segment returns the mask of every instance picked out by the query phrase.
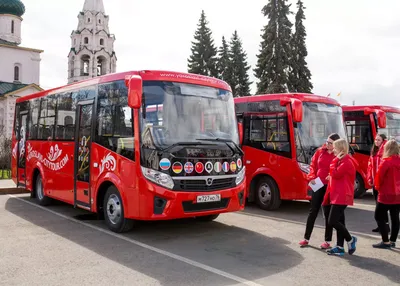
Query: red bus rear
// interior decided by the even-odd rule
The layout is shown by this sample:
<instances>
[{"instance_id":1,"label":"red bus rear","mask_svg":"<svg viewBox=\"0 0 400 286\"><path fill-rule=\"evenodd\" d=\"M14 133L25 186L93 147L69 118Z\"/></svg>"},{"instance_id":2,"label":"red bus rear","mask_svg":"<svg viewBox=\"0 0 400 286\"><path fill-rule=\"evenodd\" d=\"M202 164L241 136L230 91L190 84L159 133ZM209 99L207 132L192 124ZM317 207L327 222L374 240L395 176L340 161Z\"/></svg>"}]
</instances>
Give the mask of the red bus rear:
<instances>
[{"instance_id":1,"label":"red bus rear","mask_svg":"<svg viewBox=\"0 0 400 286\"><path fill-rule=\"evenodd\" d=\"M328 136L332 133L338 133L342 138L346 138L343 120L342 110L338 102L330 98L307 94L272 94L235 98L235 105L238 121L243 124L243 142L242 147L245 154L244 159L246 170L248 197L249 201L255 201L261 209L272 210L279 208L282 200L307 200L311 198L306 177L309 172L309 165L314 152L325 143Z\"/></svg>"},{"instance_id":2,"label":"red bus rear","mask_svg":"<svg viewBox=\"0 0 400 286\"><path fill-rule=\"evenodd\" d=\"M104 216L106 223L111 230L118 232L127 231L133 227L135 220L160 220L193 217L203 220L213 220L221 213L243 210L245 200L245 169L242 165L242 151L239 146L239 138L231 89L225 82L212 78L191 74L157 71L141 71L107 75L17 99L13 139L12 177L16 184L29 190L32 197L36 197L40 204L47 205L53 198ZM147 110L151 111L151 116L147 116Z\"/></svg>"},{"instance_id":3,"label":"red bus rear","mask_svg":"<svg viewBox=\"0 0 400 286\"><path fill-rule=\"evenodd\" d=\"M357 170L357 176L355 197L361 197L367 190L371 188L367 180L367 176L368 162L370 154L376 135L383 133L390 139L396 139L400 144L400 109L387 106L343 106L345 121L349 142L355 152L354 157L358 162L359 166Z\"/></svg>"}]
</instances>

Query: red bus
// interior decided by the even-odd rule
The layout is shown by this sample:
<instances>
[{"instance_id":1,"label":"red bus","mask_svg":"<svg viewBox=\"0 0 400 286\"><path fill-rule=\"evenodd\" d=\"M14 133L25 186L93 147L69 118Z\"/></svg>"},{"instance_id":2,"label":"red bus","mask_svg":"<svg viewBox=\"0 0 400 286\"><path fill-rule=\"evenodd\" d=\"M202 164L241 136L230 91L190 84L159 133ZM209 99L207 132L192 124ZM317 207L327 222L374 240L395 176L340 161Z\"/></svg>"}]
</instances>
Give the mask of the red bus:
<instances>
[{"instance_id":1,"label":"red bus","mask_svg":"<svg viewBox=\"0 0 400 286\"><path fill-rule=\"evenodd\" d=\"M311 200L311 195L306 177L309 172L309 165L316 150L324 144L331 133L338 133L342 138L346 138L343 120L342 108L338 102L331 98L308 94L268 94L235 98L235 106L237 118L243 129L242 148L244 152L244 163L246 170L248 202L255 201L260 208L267 210L278 209L282 200Z\"/></svg>"},{"instance_id":2,"label":"red bus","mask_svg":"<svg viewBox=\"0 0 400 286\"><path fill-rule=\"evenodd\" d=\"M395 138L400 144L400 109L398 108L386 106L343 106L343 108L349 143L352 147L354 151L354 158L358 161L359 165L357 171L357 175L355 196L360 197L369 189L373 186L368 185L367 176L368 162L370 155L371 149L373 145L375 136L379 133L384 133L390 139Z\"/></svg>"},{"instance_id":3,"label":"red bus","mask_svg":"<svg viewBox=\"0 0 400 286\"><path fill-rule=\"evenodd\" d=\"M221 213L242 210L245 204L245 169L242 165L243 152L239 146L239 131L236 122L233 97L229 85L217 79L193 74L157 71L140 71L107 75L27 96L17 99L13 139L12 177L17 186L27 188L40 204L47 205L53 198L103 216L108 227L115 232L127 231L133 227L136 220L162 220L191 217L201 220L213 220ZM146 114L146 109L163 107L149 118ZM213 124L208 124L207 120L213 120Z\"/></svg>"}]
</instances>

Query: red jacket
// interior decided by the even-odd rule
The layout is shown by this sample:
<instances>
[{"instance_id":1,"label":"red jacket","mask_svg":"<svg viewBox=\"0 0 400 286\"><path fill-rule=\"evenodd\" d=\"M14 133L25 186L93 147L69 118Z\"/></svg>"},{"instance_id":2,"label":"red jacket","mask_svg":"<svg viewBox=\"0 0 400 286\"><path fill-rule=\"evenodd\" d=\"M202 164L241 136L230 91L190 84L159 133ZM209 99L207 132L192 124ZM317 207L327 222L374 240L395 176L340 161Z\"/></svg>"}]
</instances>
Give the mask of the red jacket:
<instances>
[{"instance_id":1,"label":"red jacket","mask_svg":"<svg viewBox=\"0 0 400 286\"><path fill-rule=\"evenodd\" d=\"M368 182L372 183L372 187L376 176L377 171L379 166L382 161L383 151L384 153L384 147L387 142L387 140L384 140L377 153L373 156L372 155L370 156L368 164L367 177Z\"/></svg>"},{"instance_id":2,"label":"red jacket","mask_svg":"<svg viewBox=\"0 0 400 286\"><path fill-rule=\"evenodd\" d=\"M327 185L326 177L329 175L329 171L330 165L335 156L333 153L329 154L327 149L324 145L322 147L318 149L312 158L312 161L310 165L310 172L307 177L309 181L310 181L319 177L324 185Z\"/></svg>"},{"instance_id":3,"label":"red jacket","mask_svg":"<svg viewBox=\"0 0 400 286\"><path fill-rule=\"evenodd\" d=\"M356 168L354 163L354 159L350 155L346 155L340 160L336 157L332 162L330 166L330 170L329 174L331 178L330 179L325 197L322 205L328 205L332 204L337 205L353 205L354 199L354 187L356 176Z\"/></svg>"},{"instance_id":4,"label":"red jacket","mask_svg":"<svg viewBox=\"0 0 400 286\"><path fill-rule=\"evenodd\" d=\"M378 202L384 204L400 204L400 156L396 155L384 159L383 160L379 167L377 174L376 173L375 187L378 191Z\"/></svg>"}]
</instances>

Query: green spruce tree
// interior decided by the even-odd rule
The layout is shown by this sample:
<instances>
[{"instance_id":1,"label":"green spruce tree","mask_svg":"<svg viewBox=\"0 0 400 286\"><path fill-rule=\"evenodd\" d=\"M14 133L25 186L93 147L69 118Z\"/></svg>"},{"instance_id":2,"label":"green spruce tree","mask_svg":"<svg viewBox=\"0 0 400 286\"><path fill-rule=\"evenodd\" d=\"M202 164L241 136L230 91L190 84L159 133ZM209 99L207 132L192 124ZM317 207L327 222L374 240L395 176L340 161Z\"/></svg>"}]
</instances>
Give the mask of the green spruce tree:
<instances>
[{"instance_id":1,"label":"green spruce tree","mask_svg":"<svg viewBox=\"0 0 400 286\"><path fill-rule=\"evenodd\" d=\"M292 24L289 20L288 17L290 13L290 4L287 4L287 0L268 0L268 4L263 7L262 12L269 20L268 24L263 29L262 41L261 41L257 64L254 70L256 78L260 81L257 84L257 93L283 93L288 91L288 82L289 84L288 74L291 52L290 44L291 38L291 30Z\"/></svg>"},{"instance_id":2,"label":"green spruce tree","mask_svg":"<svg viewBox=\"0 0 400 286\"><path fill-rule=\"evenodd\" d=\"M289 78L290 82L290 91L296 92L300 92L311 93L313 88L311 81L311 73L307 65L306 58L308 54L305 41L306 35L306 31L302 20L305 20L304 8L303 2L300 0L297 3L298 10L296 14L295 31L291 41L292 52L291 65Z\"/></svg>"},{"instance_id":3,"label":"green spruce tree","mask_svg":"<svg viewBox=\"0 0 400 286\"><path fill-rule=\"evenodd\" d=\"M229 84L230 84L231 80L231 60L229 54L229 48L224 36L222 38L222 46L219 48L218 53L218 61L217 65L219 74L218 78L225 81Z\"/></svg>"},{"instance_id":4,"label":"green spruce tree","mask_svg":"<svg viewBox=\"0 0 400 286\"><path fill-rule=\"evenodd\" d=\"M251 83L249 79L248 71L250 67L247 62L247 55L243 48L242 42L238 35L237 31L235 30L231 39L230 43L229 54L231 61L230 67L232 78L230 83L234 97L242 96L246 96L250 95L250 87Z\"/></svg>"},{"instance_id":5,"label":"green spruce tree","mask_svg":"<svg viewBox=\"0 0 400 286\"><path fill-rule=\"evenodd\" d=\"M218 77L217 60L217 50L214 44L211 31L208 27L208 22L204 11L202 11L199 23L198 28L195 33L194 38L191 49L192 54L190 56L188 60L188 72L207 76Z\"/></svg>"}]
</instances>

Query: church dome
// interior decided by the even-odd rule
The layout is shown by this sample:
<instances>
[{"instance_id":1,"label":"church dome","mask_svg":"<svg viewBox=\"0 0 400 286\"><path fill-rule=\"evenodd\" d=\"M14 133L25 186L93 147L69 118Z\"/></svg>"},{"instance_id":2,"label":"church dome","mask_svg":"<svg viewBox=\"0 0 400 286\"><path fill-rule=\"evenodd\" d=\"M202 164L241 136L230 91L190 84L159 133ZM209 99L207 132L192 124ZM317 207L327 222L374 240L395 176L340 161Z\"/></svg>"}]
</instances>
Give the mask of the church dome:
<instances>
[{"instance_id":1,"label":"church dome","mask_svg":"<svg viewBox=\"0 0 400 286\"><path fill-rule=\"evenodd\" d=\"M23 3L19 0L0 0L0 14L10 14L21 17L25 12L25 7Z\"/></svg>"}]
</instances>

